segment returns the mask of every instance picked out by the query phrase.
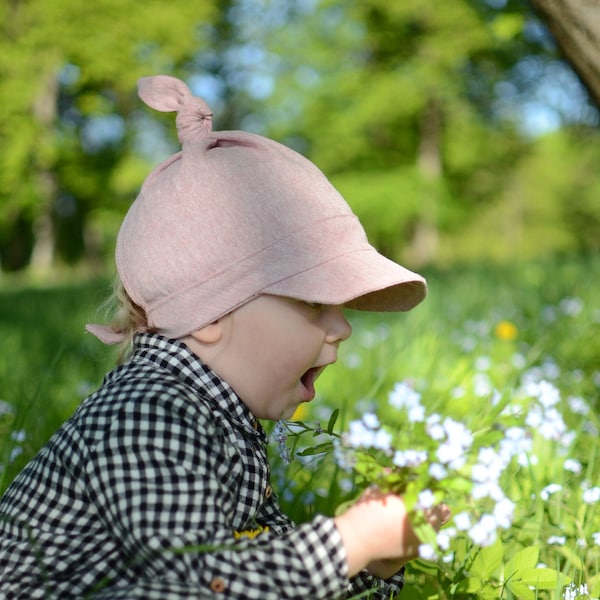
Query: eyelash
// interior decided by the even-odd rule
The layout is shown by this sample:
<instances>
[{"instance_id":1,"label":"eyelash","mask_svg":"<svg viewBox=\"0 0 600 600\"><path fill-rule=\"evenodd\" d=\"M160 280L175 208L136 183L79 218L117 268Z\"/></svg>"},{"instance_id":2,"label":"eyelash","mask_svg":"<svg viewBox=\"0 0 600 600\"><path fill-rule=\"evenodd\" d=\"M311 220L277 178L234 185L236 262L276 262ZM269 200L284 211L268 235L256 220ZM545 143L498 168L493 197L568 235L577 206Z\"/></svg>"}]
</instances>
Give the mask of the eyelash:
<instances>
[{"instance_id":1,"label":"eyelash","mask_svg":"<svg viewBox=\"0 0 600 600\"><path fill-rule=\"evenodd\" d=\"M324 305L324 304L316 302L306 302L307 305L312 308L317 309L322 309Z\"/></svg>"}]
</instances>

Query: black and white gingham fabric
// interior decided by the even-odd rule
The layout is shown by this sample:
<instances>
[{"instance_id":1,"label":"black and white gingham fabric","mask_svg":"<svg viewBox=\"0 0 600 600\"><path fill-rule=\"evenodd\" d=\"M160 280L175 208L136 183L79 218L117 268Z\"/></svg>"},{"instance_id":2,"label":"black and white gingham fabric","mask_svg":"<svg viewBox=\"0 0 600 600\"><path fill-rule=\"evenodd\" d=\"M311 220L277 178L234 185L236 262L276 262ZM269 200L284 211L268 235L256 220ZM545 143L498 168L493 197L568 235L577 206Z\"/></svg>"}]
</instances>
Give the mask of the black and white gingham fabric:
<instances>
[{"instance_id":1,"label":"black and white gingham fabric","mask_svg":"<svg viewBox=\"0 0 600 600\"><path fill-rule=\"evenodd\" d=\"M137 337L131 360L108 374L100 390L90 396L16 479L0 501L0 599L107 599L179 600L197 598L264 600L289 598L307 600L339 598L378 586L379 590L372 598L386 598L403 587L400 575L385 582L366 575L347 581L344 546L332 520L318 515L312 522L296 526L281 513L270 485L263 429L234 392L181 343L146 333ZM270 528L255 537L235 537L234 532Z\"/></svg>"}]
</instances>

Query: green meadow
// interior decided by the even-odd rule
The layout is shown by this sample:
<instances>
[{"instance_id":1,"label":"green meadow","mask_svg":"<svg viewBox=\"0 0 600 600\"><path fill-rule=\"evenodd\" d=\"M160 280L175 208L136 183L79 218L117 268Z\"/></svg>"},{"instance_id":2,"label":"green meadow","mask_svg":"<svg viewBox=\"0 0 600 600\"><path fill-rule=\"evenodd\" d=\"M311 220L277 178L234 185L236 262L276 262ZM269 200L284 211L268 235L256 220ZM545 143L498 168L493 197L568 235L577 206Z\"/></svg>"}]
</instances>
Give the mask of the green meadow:
<instances>
[{"instance_id":1,"label":"green meadow","mask_svg":"<svg viewBox=\"0 0 600 600\"><path fill-rule=\"evenodd\" d=\"M273 438L269 446L274 480L284 509L299 522L316 513L333 514L340 504L355 497L364 483L339 460L339 444L353 421L374 413L397 434L412 426L390 408L389 393L402 381L418 392L428 411L451 417L477 431L481 424L491 425L495 442L501 442L506 423L526 429L528 448L507 466L498 484L514 505L511 523L485 544L475 544L464 529L432 560L415 560L407 569L407 586L401 598L598 598L600 594L600 454L598 409L600 404L600 258L569 259L504 266L472 266L428 273L429 293L426 301L410 313L385 315L348 312L354 335L340 348L337 364L329 368L317 382L318 398L298 412L295 424L288 425L286 447ZM103 321L98 309L110 292L110 283L100 279L45 287L6 282L0 292L0 492L29 460L114 364L117 354L84 331L85 323ZM455 514L466 507L476 513L480 509L456 489L449 491L449 503ZM553 391L552 401L530 395L542 385ZM291 452L291 463L280 458L284 450ZM265 424L273 437L273 424Z\"/></svg>"}]
</instances>

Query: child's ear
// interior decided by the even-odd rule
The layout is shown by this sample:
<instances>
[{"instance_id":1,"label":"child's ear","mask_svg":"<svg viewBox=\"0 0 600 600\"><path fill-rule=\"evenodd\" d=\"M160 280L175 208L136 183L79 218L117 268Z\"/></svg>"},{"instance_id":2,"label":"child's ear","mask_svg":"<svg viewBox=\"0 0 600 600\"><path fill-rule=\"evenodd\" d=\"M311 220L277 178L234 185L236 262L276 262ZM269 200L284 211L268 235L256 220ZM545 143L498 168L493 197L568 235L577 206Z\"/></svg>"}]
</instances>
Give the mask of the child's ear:
<instances>
[{"instance_id":1,"label":"child's ear","mask_svg":"<svg viewBox=\"0 0 600 600\"><path fill-rule=\"evenodd\" d=\"M202 344L213 344L219 342L223 336L223 323L222 319L219 319L191 333L190 336L198 342Z\"/></svg>"}]
</instances>

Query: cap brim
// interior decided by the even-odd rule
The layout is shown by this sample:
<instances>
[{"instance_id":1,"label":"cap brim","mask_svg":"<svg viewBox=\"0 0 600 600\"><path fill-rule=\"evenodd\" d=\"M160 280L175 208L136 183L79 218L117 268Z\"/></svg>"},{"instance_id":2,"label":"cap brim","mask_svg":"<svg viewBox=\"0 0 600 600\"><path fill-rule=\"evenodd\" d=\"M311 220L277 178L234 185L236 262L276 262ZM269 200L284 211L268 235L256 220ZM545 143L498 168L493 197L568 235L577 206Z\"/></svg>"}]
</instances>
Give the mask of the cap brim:
<instances>
[{"instance_id":1,"label":"cap brim","mask_svg":"<svg viewBox=\"0 0 600 600\"><path fill-rule=\"evenodd\" d=\"M380 254L372 247L342 255L271 285L264 289L262 293L291 297L305 301L337 305L343 305L356 310L383 312L400 311L408 311L421 302L427 294L427 284L422 276L407 269Z\"/></svg>"}]
</instances>

